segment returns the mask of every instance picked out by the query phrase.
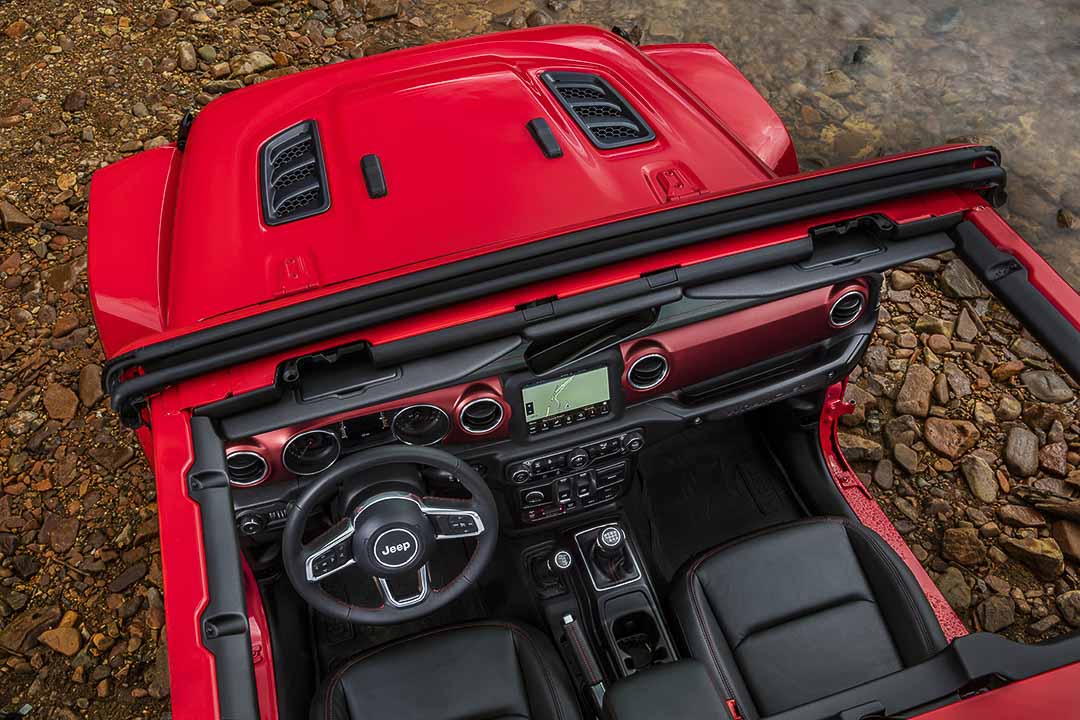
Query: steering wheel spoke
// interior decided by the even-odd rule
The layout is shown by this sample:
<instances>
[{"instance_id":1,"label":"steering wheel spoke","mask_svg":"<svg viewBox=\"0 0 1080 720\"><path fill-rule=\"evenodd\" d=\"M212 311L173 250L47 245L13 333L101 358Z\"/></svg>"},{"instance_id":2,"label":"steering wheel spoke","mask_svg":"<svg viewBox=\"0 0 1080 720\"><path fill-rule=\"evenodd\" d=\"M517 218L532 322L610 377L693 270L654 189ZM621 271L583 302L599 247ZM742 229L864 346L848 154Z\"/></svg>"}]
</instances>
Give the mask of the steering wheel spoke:
<instances>
[{"instance_id":1,"label":"steering wheel spoke","mask_svg":"<svg viewBox=\"0 0 1080 720\"><path fill-rule=\"evenodd\" d=\"M317 583L355 563L352 548L354 528L351 518L342 518L312 541L304 546L304 563L306 578L309 582Z\"/></svg>"},{"instance_id":2,"label":"steering wheel spoke","mask_svg":"<svg viewBox=\"0 0 1080 720\"><path fill-rule=\"evenodd\" d=\"M378 576L374 578L385 605L398 609L406 608L418 605L426 600L431 590L428 564L424 563L416 572L418 588L416 595L404 598L397 598L386 579Z\"/></svg>"},{"instance_id":3,"label":"steering wheel spoke","mask_svg":"<svg viewBox=\"0 0 1080 720\"><path fill-rule=\"evenodd\" d=\"M465 500L431 497L423 497L421 501L421 510L434 526L436 540L452 540L479 536L486 531L478 508L474 500Z\"/></svg>"}]
</instances>

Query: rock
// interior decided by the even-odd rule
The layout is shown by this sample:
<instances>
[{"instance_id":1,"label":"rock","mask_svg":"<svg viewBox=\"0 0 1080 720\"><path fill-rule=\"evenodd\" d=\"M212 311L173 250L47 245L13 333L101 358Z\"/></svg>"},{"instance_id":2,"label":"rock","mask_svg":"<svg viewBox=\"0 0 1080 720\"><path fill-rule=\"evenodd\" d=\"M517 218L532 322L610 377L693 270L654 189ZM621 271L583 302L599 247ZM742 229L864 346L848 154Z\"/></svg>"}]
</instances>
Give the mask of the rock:
<instances>
[{"instance_id":1,"label":"rock","mask_svg":"<svg viewBox=\"0 0 1080 720\"><path fill-rule=\"evenodd\" d=\"M148 569L145 562L136 562L127 568L108 585L108 591L118 593L124 591L133 584L143 578L146 574Z\"/></svg>"},{"instance_id":2,"label":"rock","mask_svg":"<svg viewBox=\"0 0 1080 720\"><path fill-rule=\"evenodd\" d=\"M910 501L902 497L894 497L893 502L894 506L909 520L913 522L917 521L919 515L917 507Z\"/></svg>"},{"instance_id":3,"label":"rock","mask_svg":"<svg viewBox=\"0 0 1080 720\"><path fill-rule=\"evenodd\" d=\"M196 51L199 58L204 62L208 64L213 64L217 58L217 49L210 45L202 45Z\"/></svg>"},{"instance_id":4,"label":"rock","mask_svg":"<svg viewBox=\"0 0 1080 720\"><path fill-rule=\"evenodd\" d=\"M32 647L38 636L47 628L57 623L61 617L61 611L59 607L36 608L25 611L6 624L0 632L0 648L10 653L25 653Z\"/></svg>"},{"instance_id":5,"label":"rock","mask_svg":"<svg viewBox=\"0 0 1080 720\"><path fill-rule=\"evenodd\" d=\"M1061 376L1051 371L1045 370L1037 370L1035 371L1028 371L1021 374L1021 380L1029 391L1038 399L1044 402L1057 403L1064 403L1072 400L1074 396L1073 391Z\"/></svg>"},{"instance_id":6,"label":"rock","mask_svg":"<svg viewBox=\"0 0 1080 720\"><path fill-rule=\"evenodd\" d=\"M851 462L882 460L883 452L881 445L864 437L850 433L839 432L838 439L841 449L845 457Z\"/></svg>"},{"instance_id":7,"label":"rock","mask_svg":"<svg viewBox=\"0 0 1080 720\"><path fill-rule=\"evenodd\" d=\"M970 567L978 565L984 562L986 558L986 548L980 539L977 530L973 528L960 527L946 529L943 534L942 545L942 557Z\"/></svg>"},{"instance_id":8,"label":"rock","mask_svg":"<svg viewBox=\"0 0 1080 720\"><path fill-rule=\"evenodd\" d=\"M1022 417L1025 423L1032 428L1046 432L1050 431L1056 421L1063 426L1072 423L1072 417L1055 405L1039 403L1028 403L1024 406Z\"/></svg>"},{"instance_id":9,"label":"rock","mask_svg":"<svg viewBox=\"0 0 1080 720\"><path fill-rule=\"evenodd\" d=\"M268 55L261 51L254 51L244 55L235 57L230 60L230 65L233 77L242 77L252 74L261 72L275 66L273 59Z\"/></svg>"},{"instance_id":10,"label":"rock","mask_svg":"<svg viewBox=\"0 0 1080 720\"><path fill-rule=\"evenodd\" d=\"M1021 412L1021 405L1019 400L1007 393L1002 395L996 408L995 413L1000 420L1014 420L1020 416Z\"/></svg>"},{"instance_id":11,"label":"rock","mask_svg":"<svg viewBox=\"0 0 1080 720\"><path fill-rule=\"evenodd\" d=\"M913 475L917 472L919 459L918 453L908 446L902 443L898 443L893 449L894 457L901 466L909 475Z\"/></svg>"},{"instance_id":12,"label":"rock","mask_svg":"<svg viewBox=\"0 0 1080 720\"><path fill-rule=\"evenodd\" d=\"M72 627L62 626L57 628L45 631L38 636L38 640L53 650L69 657L75 655L81 647L81 637L79 631Z\"/></svg>"},{"instance_id":13,"label":"rock","mask_svg":"<svg viewBox=\"0 0 1080 720\"><path fill-rule=\"evenodd\" d=\"M1048 353L1038 344L1031 340L1022 336L1017 336L1009 345L1010 350L1021 358L1027 358L1041 360L1047 360L1049 357Z\"/></svg>"},{"instance_id":14,"label":"rock","mask_svg":"<svg viewBox=\"0 0 1080 720\"><path fill-rule=\"evenodd\" d=\"M1052 581L1061 575L1064 569L1064 562L1061 550L1053 539L1027 538L1013 538L1003 535L998 542L1007 555L1019 560L1030 568L1039 579L1046 581Z\"/></svg>"},{"instance_id":15,"label":"rock","mask_svg":"<svg viewBox=\"0 0 1080 720\"><path fill-rule=\"evenodd\" d=\"M11 39L17 39L26 33L30 29L30 25L24 20L20 18L9 23L4 31L6 36Z\"/></svg>"},{"instance_id":16,"label":"rock","mask_svg":"<svg viewBox=\"0 0 1080 720\"><path fill-rule=\"evenodd\" d=\"M77 89L68 93L62 101L62 110L69 112L76 112L84 109L88 102L88 95L83 89Z\"/></svg>"},{"instance_id":17,"label":"rock","mask_svg":"<svg viewBox=\"0 0 1080 720\"><path fill-rule=\"evenodd\" d=\"M1059 227L1070 230L1080 230L1080 217L1068 208L1060 208L1057 213L1056 219Z\"/></svg>"},{"instance_id":18,"label":"rock","mask_svg":"<svg viewBox=\"0 0 1080 720\"><path fill-rule=\"evenodd\" d=\"M854 405L853 412L841 417L840 423L850 427L859 425L865 422L867 410L877 407L878 399L854 382L849 382L845 388L844 399Z\"/></svg>"},{"instance_id":19,"label":"rock","mask_svg":"<svg viewBox=\"0 0 1080 720\"><path fill-rule=\"evenodd\" d=\"M179 58L178 60L180 69L189 72L194 71L198 66L198 61L194 45L190 42L186 41L181 41L178 45L178 50Z\"/></svg>"},{"instance_id":20,"label":"rock","mask_svg":"<svg viewBox=\"0 0 1080 720\"><path fill-rule=\"evenodd\" d=\"M953 459L957 458L974 446L980 435L979 431L973 423L965 420L954 420L932 417L926 420L924 428L924 436L927 442L935 451L944 456Z\"/></svg>"},{"instance_id":21,"label":"rock","mask_svg":"<svg viewBox=\"0 0 1080 720\"><path fill-rule=\"evenodd\" d=\"M0 199L0 224L4 230L11 232L18 232L34 225L34 220L6 200Z\"/></svg>"},{"instance_id":22,"label":"rock","mask_svg":"<svg viewBox=\"0 0 1080 720\"><path fill-rule=\"evenodd\" d=\"M972 417L977 426L983 429L996 425L996 416L994 410L986 403L978 399L973 406Z\"/></svg>"},{"instance_id":23,"label":"rock","mask_svg":"<svg viewBox=\"0 0 1080 720\"><path fill-rule=\"evenodd\" d=\"M900 269L896 269L891 271L889 278L891 287L895 290L902 291L911 289L917 282L914 276Z\"/></svg>"},{"instance_id":24,"label":"rock","mask_svg":"<svg viewBox=\"0 0 1080 720\"><path fill-rule=\"evenodd\" d=\"M987 632L997 632L1009 626L1015 621L1015 604L1012 599L1001 595L993 595L978 606L976 613L983 630Z\"/></svg>"},{"instance_id":25,"label":"rock","mask_svg":"<svg viewBox=\"0 0 1080 720\"><path fill-rule=\"evenodd\" d=\"M955 397L962 398L970 395L972 390L970 379L955 363L947 362L944 365L943 371L947 379L949 387Z\"/></svg>"},{"instance_id":26,"label":"rock","mask_svg":"<svg viewBox=\"0 0 1080 720\"><path fill-rule=\"evenodd\" d=\"M949 323L938 317L931 315L922 315L917 320L915 326L916 332L921 333L947 335L951 334L951 327Z\"/></svg>"},{"instance_id":27,"label":"rock","mask_svg":"<svg viewBox=\"0 0 1080 720\"><path fill-rule=\"evenodd\" d=\"M397 16L401 11L399 0L368 0L365 7L364 16L364 20L371 21L385 19Z\"/></svg>"},{"instance_id":28,"label":"rock","mask_svg":"<svg viewBox=\"0 0 1080 720\"><path fill-rule=\"evenodd\" d=\"M897 339L897 345L901 348L910 350L916 348L918 345L918 338L914 333L906 332L899 335Z\"/></svg>"},{"instance_id":29,"label":"rock","mask_svg":"<svg viewBox=\"0 0 1080 720\"><path fill-rule=\"evenodd\" d=\"M1008 504L999 508L997 512L998 517L1003 523L1012 527L1042 527L1046 525L1046 521L1043 515L1036 510L1025 506L1012 504Z\"/></svg>"},{"instance_id":30,"label":"rock","mask_svg":"<svg viewBox=\"0 0 1080 720\"><path fill-rule=\"evenodd\" d=\"M1068 447L1065 442L1054 442L1044 445L1039 452L1039 466L1047 472L1058 477L1065 477L1068 473L1067 457Z\"/></svg>"},{"instance_id":31,"label":"rock","mask_svg":"<svg viewBox=\"0 0 1080 720\"><path fill-rule=\"evenodd\" d=\"M1029 633L1036 635L1041 635L1047 632L1060 623L1060 617L1056 615L1051 614L1029 625L1028 629Z\"/></svg>"},{"instance_id":32,"label":"rock","mask_svg":"<svg viewBox=\"0 0 1080 720\"><path fill-rule=\"evenodd\" d=\"M68 421L74 417L78 404L78 397L68 388L56 383L52 383L45 390L43 400L46 411L50 417L57 420Z\"/></svg>"},{"instance_id":33,"label":"rock","mask_svg":"<svg viewBox=\"0 0 1080 720\"><path fill-rule=\"evenodd\" d=\"M933 371L924 365L918 364L912 364L908 369L902 386L896 399L896 411L902 414L920 417L926 417L929 412L931 394L935 377Z\"/></svg>"},{"instance_id":34,"label":"rock","mask_svg":"<svg viewBox=\"0 0 1080 720\"><path fill-rule=\"evenodd\" d=\"M939 284L943 291L951 297L964 299L984 297L988 294L982 284L967 267L962 260L955 259L948 262L938 278Z\"/></svg>"},{"instance_id":35,"label":"rock","mask_svg":"<svg viewBox=\"0 0 1080 720\"><path fill-rule=\"evenodd\" d=\"M93 407L103 396L102 384L101 380L102 376L102 366L95 364L88 364L81 369L79 378L78 387L78 396L83 405L89 408Z\"/></svg>"},{"instance_id":36,"label":"rock","mask_svg":"<svg viewBox=\"0 0 1080 720\"><path fill-rule=\"evenodd\" d=\"M950 606L958 612L966 611L970 606L972 601L971 591L962 573L958 568L950 566L936 579L935 583Z\"/></svg>"},{"instance_id":37,"label":"rock","mask_svg":"<svg viewBox=\"0 0 1080 720\"><path fill-rule=\"evenodd\" d=\"M1069 520L1060 519L1062 520L1055 520L1052 527L1052 536L1058 544L1065 556L1076 562L1080 562L1080 523Z\"/></svg>"},{"instance_id":38,"label":"rock","mask_svg":"<svg viewBox=\"0 0 1080 720\"><path fill-rule=\"evenodd\" d=\"M77 518L62 518L50 512L46 517L39 534L39 541L51 546L53 550L60 554L67 553L74 545L79 528L79 522Z\"/></svg>"},{"instance_id":39,"label":"rock","mask_svg":"<svg viewBox=\"0 0 1080 720\"><path fill-rule=\"evenodd\" d=\"M163 698L168 697L170 690L170 682L167 649L167 630L163 630L156 652L153 666L147 673L149 695L154 698Z\"/></svg>"},{"instance_id":40,"label":"rock","mask_svg":"<svg viewBox=\"0 0 1080 720\"><path fill-rule=\"evenodd\" d=\"M1080 627L1080 590L1071 590L1058 595L1056 603L1063 619L1072 627Z\"/></svg>"},{"instance_id":41,"label":"rock","mask_svg":"<svg viewBox=\"0 0 1080 720\"><path fill-rule=\"evenodd\" d=\"M526 16L526 23L528 27L538 27L550 25L554 23L554 19L545 10L535 10ZM650 27L650 31L653 35L657 35L657 24L655 21Z\"/></svg>"},{"instance_id":42,"label":"rock","mask_svg":"<svg viewBox=\"0 0 1080 720\"><path fill-rule=\"evenodd\" d=\"M897 444L914 445L919 435L919 425L911 415L902 415L888 421L884 426L883 431L886 447L892 448Z\"/></svg>"},{"instance_id":43,"label":"rock","mask_svg":"<svg viewBox=\"0 0 1080 720\"><path fill-rule=\"evenodd\" d=\"M883 459L876 464L872 477L875 484L884 489L889 489L893 487L894 483L894 468L892 462L887 459Z\"/></svg>"},{"instance_id":44,"label":"rock","mask_svg":"<svg viewBox=\"0 0 1080 720\"><path fill-rule=\"evenodd\" d=\"M981 456L969 454L963 458L960 464L961 470L973 495L985 504L996 500L998 487L994 472L987 462Z\"/></svg>"},{"instance_id":45,"label":"rock","mask_svg":"<svg viewBox=\"0 0 1080 720\"><path fill-rule=\"evenodd\" d=\"M979 334L979 329L965 307L958 317L953 331L953 335L966 342L972 342Z\"/></svg>"},{"instance_id":46,"label":"rock","mask_svg":"<svg viewBox=\"0 0 1080 720\"><path fill-rule=\"evenodd\" d=\"M1039 460L1037 436L1025 427L1017 425L1008 432L1004 453L1005 464L1013 475L1019 477L1029 477L1037 473Z\"/></svg>"},{"instance_id":47,"label":"rock","mask_svg":"<svg viewBox=\"0 0 1080 720\"><path fill-rule=\"evenodd\" d=\"M155 17L154 25L159 28L165 28L169 26L178 19L179 15L178 11L172 8L162 8L157 13Z\"/></svg>"},{"instance_id":48,"label":"rock","mask_svg":"<svg viewBox=\"0 0 1080 720\"><path fill-rule=\"evenodd\" d=\"M1000 382L1004 382L1011 378L1016 376L1023 372L1026 366L1022 360L1012 360L1000 364L994 367L991 372L991 376L994 381Z\"/></svg>"},{"instance_id":49,"label":"rock","mask_svg":"<svg viewBox=\"0 0 1080 720\"><path fill-rule=\"evenodd\" d=\"M947 336L939 334L933 334L927 340L927 347L937 355L941 355L952 350L952 344Z\"/></svg>"}]
</instances>

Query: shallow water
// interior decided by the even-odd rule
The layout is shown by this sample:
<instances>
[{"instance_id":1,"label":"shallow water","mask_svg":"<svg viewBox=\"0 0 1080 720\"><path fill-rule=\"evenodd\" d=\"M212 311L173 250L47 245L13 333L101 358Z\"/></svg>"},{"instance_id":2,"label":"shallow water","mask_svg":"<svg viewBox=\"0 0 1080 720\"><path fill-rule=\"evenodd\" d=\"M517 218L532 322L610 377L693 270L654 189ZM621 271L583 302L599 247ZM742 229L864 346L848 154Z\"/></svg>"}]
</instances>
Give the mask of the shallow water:
<instances>
[{"instance_id":1,"label":"shallow water","mask_svg":"<svg viewBox=\"0 0 1080 720\"><path fill-rule=\"evenodd\" d=\"M969 138L999 147L1009 174L1009 203L1002 211L1014 226L1075 287L1080 288L1080 231L1059 228L1056 215L1062 206L1080 212L1080 2L1064 0L1034 0L1026 3L967 0L955 3L829 2L818 0L762 0L735 2L716 0L658 0L649 4L624 0L588 0L562 17L608 26L615 19L635 21L645 30L645 42L709 42L725 53L772 103L792 132L804 170Z\"/></svg>"}]
</instances>

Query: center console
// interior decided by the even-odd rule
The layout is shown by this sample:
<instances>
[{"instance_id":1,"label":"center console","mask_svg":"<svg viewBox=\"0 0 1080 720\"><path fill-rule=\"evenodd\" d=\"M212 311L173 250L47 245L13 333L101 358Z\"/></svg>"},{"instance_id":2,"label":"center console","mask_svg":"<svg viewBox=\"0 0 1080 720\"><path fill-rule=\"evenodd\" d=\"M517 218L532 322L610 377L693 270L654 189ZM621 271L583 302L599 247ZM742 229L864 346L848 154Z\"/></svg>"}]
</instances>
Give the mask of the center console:
<instances>
[{"instance_id":1,"label":"center console","mask_svg":"<svg viewBox=\"0 0 1080 720\"><path fill-rule=\"evenodd\" d=\"M630 431L604 437L594 441L565 447L555 451L521 459L507 464L504 481L515 488L511 492L511 503L515 513L523 523L532 523L577 512L615 499L625 491L627 479L633 477L635 470L635 455L644 447L645 437L639 428Z\"/></svg>"}]
</instances>

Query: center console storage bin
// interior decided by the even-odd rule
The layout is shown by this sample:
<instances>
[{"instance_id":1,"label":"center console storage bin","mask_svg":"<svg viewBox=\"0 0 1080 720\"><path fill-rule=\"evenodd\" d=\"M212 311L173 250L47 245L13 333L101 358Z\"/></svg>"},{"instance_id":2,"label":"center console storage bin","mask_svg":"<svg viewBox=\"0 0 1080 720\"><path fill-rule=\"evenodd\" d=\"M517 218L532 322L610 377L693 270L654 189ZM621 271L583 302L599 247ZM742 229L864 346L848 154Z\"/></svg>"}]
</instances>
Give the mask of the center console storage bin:
<instances>
[{"instance_id":1,"label":"center console storage bin","mask_svg":"<svg viewBox=\"0 0 1080 720\"><path fill-rule=\"evenodd\" d=\"M695 660L683 660L677 662L655 665L646 670L615 682L606 692L603 705L603 717L607 720L655 720L659 718L678 718L682 720L730 720L731 716L724 701L703 666Z\"/></svg>"}]
</instances>

